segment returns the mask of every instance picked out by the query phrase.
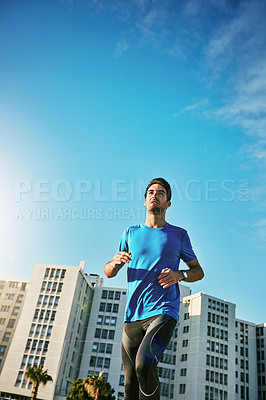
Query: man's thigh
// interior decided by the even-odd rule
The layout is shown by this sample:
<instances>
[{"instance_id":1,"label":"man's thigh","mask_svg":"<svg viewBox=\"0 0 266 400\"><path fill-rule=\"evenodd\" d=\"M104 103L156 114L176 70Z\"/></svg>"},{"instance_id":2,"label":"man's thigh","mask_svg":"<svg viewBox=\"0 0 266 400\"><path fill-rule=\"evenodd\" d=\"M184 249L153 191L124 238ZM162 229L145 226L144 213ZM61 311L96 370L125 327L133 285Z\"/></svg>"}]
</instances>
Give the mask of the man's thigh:
<instances>
[{"instance_id":1,"label":"man's thigh","mask_svg":"<svg viewBox=\"0 0 266 400\"><path fill-rule=\"evenodd\" d=\"M158 316L152 321L147 330L139 346L138 353L137 355L138 359L145 363L151 363L158 362L161 357L171 338L175 327L177 323L175 319L170 316L162 314Z\"/></svg>"}]
</instances>

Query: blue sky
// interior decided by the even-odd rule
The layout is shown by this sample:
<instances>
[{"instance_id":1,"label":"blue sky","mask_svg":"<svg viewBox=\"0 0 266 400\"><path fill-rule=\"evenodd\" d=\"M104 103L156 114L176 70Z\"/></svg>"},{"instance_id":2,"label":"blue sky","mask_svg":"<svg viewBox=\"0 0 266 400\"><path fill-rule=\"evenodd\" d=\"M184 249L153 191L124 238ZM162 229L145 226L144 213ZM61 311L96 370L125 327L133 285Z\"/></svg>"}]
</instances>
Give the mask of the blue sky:
<instances>
[{"instance_id":1,"label":"blue sky","mask_svg":"<svg viewBox=\"0 0 266 400\"><path fill-rule=\"evenodd\" d=\"M143 222L145 211L143 203L143 188L153 177L162 176L173 185L173 201L166 220L188 230L195 251L205 271L204 280L191 285L193 292L200 291L237 303L237 316L257 323L265 322L265 247L266 241L265 190L266 125L265 112L266 76L265 25L266 3L259 1L154 1L143 0L121 1L84 0L62 1L2 1L0 5L0 168L1 186L0 209L0 263L1 277L30 279L34 262L78 266L81 259L86 261L86 272L103 274L104 264L112 258L124 229L130 225ZM105 280L105 285L121 287L126 286L126 272L124 268L115 279Z\"/></svg>"}]
</instances>

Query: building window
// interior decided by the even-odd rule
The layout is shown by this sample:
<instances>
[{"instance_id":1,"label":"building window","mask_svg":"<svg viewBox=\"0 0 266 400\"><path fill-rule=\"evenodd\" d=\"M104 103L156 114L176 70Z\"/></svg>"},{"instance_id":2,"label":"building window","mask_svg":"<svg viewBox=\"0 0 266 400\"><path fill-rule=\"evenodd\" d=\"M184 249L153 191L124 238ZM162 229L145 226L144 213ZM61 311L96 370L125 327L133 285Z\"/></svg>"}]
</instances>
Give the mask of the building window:
<instances>
[{"instance_id":1,"label":"building window","mask_svg":"<svg viewBox=\"0 0 266 400\"><path fill-rule=\"evenodd\" d=\"M39 358L41 357L37 356L36 356L34 360L33 366L34 368L38 366L39 364Z\"/></svg>"},{"instance_id":2,"label":"building window","mask_svg":"<svg viewBox=\"0 0 266 400\"><path fill-rule=\"evenodd\" d=\"M161 395L165 397L169 398L169 384L165 383L162 383L161 386Z\"/></svg>"},{"instance_id":3,"label":"building window","mask_svg":"<svg viewBox=\"0 0 266 400\"><path fill-rule=\"evenodd\" d=\"M3 356L5 353L7 346L5 345L0 345L0 356Z\"/></svg>"},{"instance_id":4,"label":"building window","mask_svg":"<svg viewBox=\"0 0 266 400\"><path fill-rule=\"evenodd\" d=\"M6 332L4 335L2 340L5 342L8 342L11 336L11 332Z\"/></svg>"},{"instance_id":5,"label":"building window","mask_svg":"<svg viewBox=\"0 0 266 400\"><path fill-rule=\"evenodd\" d=\"M105 353L105 351L106 343L100 343L99 346L99 352L101 353Z\"/></svg>"},{"instance_id":6,"label":"building window","mask_svg":"<svg viewBox=\"0 0 266 400\"><path fill-rule=\"evenodd\" d=\"M56 295L53 308L57 308L59 301L59 297L57 296Z\"/></svg>"},{"instance_id":7,"label":"building window","mask_svg":"<svg viewBox=\"0 0 266 400\"><path fill-rule=\"evenodd\" d=\"M96 327L95 334L95 338L100 338L101 336L101 329L97 328Z\"/></svg>"},{"instance_id":8,"label":"building window","mask_svg":"<svg viewBox=\"0 0 266 400\"><path fill-rule=\"evenodd\" d=\"M48 306L48 308L51 308L53 304L54 298L54 296L50 296Z\"/></svg>"},{"instance_id":9,"label":"building window","mask_svg":"<svg viewBox=\"0 0 266 400\"><path fill-rule=\"evenodd\" d=\"M13 328L15 324L16 319L15 321L15 319L10 319L8 323L7 328Z\"/></svg>"},{"instance_id":10,"label":"building window","mask_svg":"<svg viewBox=\"0 0 266 400\"><path fill-rule=\"evenodd\" d=\"M109 333L108 339L109 338L111 340L113 340L115 335L115 331L114 330L110 330Z\"/></svg>"},{"instance_id":11,"label":"building window","mask_svg":"<svg viewBox=\"0 0 266 400\"><path fill-rule=\"evenodd\" d=\"M12 315L17 316L20 310L20 307L16 307L16 305L13 309Z\"/></svg>"},{"instance_id":12,"label":"building window","mask_svg":"<svg viewBox=\"0 0 266 400\"><path fill-rule=\"evenodd\" d=\"M24 295L23 294L19 294L17 297L17 298L16 302L19 303L21 303L23 300Z\"/></svg>"},{"instance_id":13,"label":"building window","mask_svg":"<svg viewBox=\"0 0 266 400\"><path fill-rule=\"evenodd\" d=\"M15 385L17 388L20 384L22 380L23 372L23 371L19 371Z\"/></svg>"},{"instance_id":14,"label":"building window","mask_svg":"<svg viewBox=\"0 0 266 400\"><path fill-rule=\"evenodd\" d=\"M31 352L31 353L35 352L37 346L37 342L38 342L35 338L32 343Z\"/></svg>"},{"instance_id":15,"label":"building window","mask_svg":"<svg viewBox=\"0 0 266 400\"><path fill-rule=\"evenodd\" d=\"M45 295L43 301L42 307L46 307L48 300L48 295ZM37 307L41 305L39 304L37 304ZM39 296L42 297L44 296Z\"/></svg>"},{"instance_id":16,"label":"building window","mask_svg":"<svg viewBox=\"0 0 266 400\"><path fill-rule=\"evenodd\" d=\"M118 313L119 308L119 304L113 304L113 311L114 313Z\"/></svg>"},{"instance_id":17,"label":"building window","mask_svg":"<svg viewBox=\"0 0 266 400\"><path fill-rule=\"evenodd\" d=\"M106 312L111 312L112 310L112 304L111 303L107 303L106 306Z\"/></svg>"},{"instance_id":18,"label":"building window","mask_svg":"<svg viewBox=\"0 0 266 400\"><path fill-rule=\"evenodd\" d=\"M49 338L51 336L52 326L48 326L48 329L47 333L46 338Z\"/></svg>"},{"instance_id":19,"label":"building window","mask_svg":"<svg viewBox=\"0 0 266 400\"><path fill-rule=\"evenodd\" d=\"M186 376L187 374L187 369L186 368L182 368L180 371L180 376Z\"/></svg>"},{"instance_id":20,"label":"building window","mask_svg":"<svg viewBox=\"0 0 266 400\"><path fill-rule=\"evenodd\" d=\"M106 353L111 354L112 352L113 344L107 344L106 347Z\"/></svg>"},{"instance_id":21,"label":"building window","mask_svg":"<svg viewBox=\"0 0 266 400\"><path fill-rule=\"evenodd\" d=\"M100 298L104 299L107 299L108 291L107 290L103 290L102 293L102 297Z\"/></svg>"},{"instance_id":22,"label":"building window","mask_svg":"<svg viewBox=\"0 0 266 400\"><path fill-rule=\"evenodd\" d=\"M58 286L57 292L61 292L62 290L63 283L59 283Z\"/></svg>"},{"instance_id":23,"label":"building window","mask_svg":"<svg viewBox=\"0 0 266 400\"><path fill-rule=\"evenodd\" d=\"M186 384L180 384L179 389L179 393L181 394L185 394L186 388Z\"/></svg>"},{"instance_id":24,"label":"building window","mask_svg":"<svg viewBox=\"0 0 266 400\"><path fill-rule=\"evenodd\" d=\"M124 386L125 379L124 375L120 375L119 384L120 386Z\"/></svg>"},{"instance_id":25,"label":"building window","mask_svg":"<svg viewBox=\"0 0 266 400\"><path fill-rule=\"evenodd\" d=\"M208 370L206 370L205 376L205 380L208 381L210 380L210 371Z\"/></svg>"},{"instance_id":26,"label":"building window","mask_svg":"<svg viewBox=\"0 0 266 400\"><path fill-rule=\"evenodd\" d=\"M26 364L27 359L27 355L24 355L22 360L20 369L24 369L24 368Z\"/></svg>"},{"instance_id":27,"label":"building window","mask_svg":"<svg viewBox=\"0 0 266 400\"><path fill-rule=\"evenodd\" d=\"M41 350L42 350L43 340L41 340L38 342L37 353L38 354L40 354Z\"/></svg>"},{"instance_id":28,"label":"building window","mask_svg":"<svg viewBox=\"0 0 266 400\"><path fill-rule=\"evenodd\" d=\"M115 300L120 300L121 294L121 292L120 291L116 291L115 294Z\"/></svg>"},{"instance_id":29,"label":"building window","mask_svg":"<svg viewBox=\"0 0 266 400\"><path fill-rule=\"evenodd\" d=\"M102 368L103 364L103 357L98 357L97 360L97 367Z\"/></svg>"},{"instance_id":30,"label":"building window","mask_svg":"<svg viewBox=\"0 0 266 400\"><path fill-rule=\"evenodd\" d=\"M187 340L183 340L182 345L182 347L187 347L188 345L188 340L186 339Z\"/></svg>"},{"instance_id":31,"label":"building window","mask_svg":"<svg viewBox=\"0 0 266 400\"><path fill-rule=\"evenodd\" d=\"M111 359L109 358L105 358L104 361L104 368L109 368L110 367L110 363Z\"/></svg>"},{"instance_id":32,"label":"building window","mask_svg":"<svg viewBox=\"0 0 266 400\"><path fill-rule=\"evenodd\" d=\"M183 354L182 353L181 358L182 363L183 361L187 361L187 354Z\"/></svg>"},{"instance_id":33,"label":"building window","mask_svg":"<svg viewBox=\"0 0 266 400\"><path fill-rule=\"evenodd\" d=\"M94 342L92 348L92 352L98 352L99 343L98 342Z\"/></svg>"},{"instance_id":34,"label":"building window","mask_svg":"<svg viewBox=\"0 0 266 400\"><path fill-rule=\"evenodd\" d=\"M90 361L90 365L91 367L95 367L96 363L96 356L91 356Z\"/></svg>"},{"instance_id":35,"label":"building window","mask_svg":"<svg viewBox=\"0 0 266 400\"><path fill-rule=\"evenodd\" d=\"M54 282L52 286L52 288L51 293L55 293L57 286L57 282Z\"/></svg>"},{"instance_id":36,"label":"building window","mask_svg":"<svg viewBox=\"0 0 266 400\"><path fill-rule=\"evenodd\" d=\"M60 280L63 280L65 276L66 272L66 271L64 268L61 273Z\"/></svg>"},{"instance_id":37,"label":"building window","mask_svg":"<svg viewBox=\"0 0 266 400\"><path fill-rule=\"evenodd\" d=\"M104 312L105 310L105 303L102 303L101 301L99 309L100 312Z\"/></svg>"},{"instance_id":38,"label":"building window","mask_svg":"<svg viewBox=\"0 0 266 400\"><path fill-rule=\"evenodd\" d=\"M101 338L103 339L107 339L108 331L107 329L102 329Z\"/></svg>"}]
</instances>

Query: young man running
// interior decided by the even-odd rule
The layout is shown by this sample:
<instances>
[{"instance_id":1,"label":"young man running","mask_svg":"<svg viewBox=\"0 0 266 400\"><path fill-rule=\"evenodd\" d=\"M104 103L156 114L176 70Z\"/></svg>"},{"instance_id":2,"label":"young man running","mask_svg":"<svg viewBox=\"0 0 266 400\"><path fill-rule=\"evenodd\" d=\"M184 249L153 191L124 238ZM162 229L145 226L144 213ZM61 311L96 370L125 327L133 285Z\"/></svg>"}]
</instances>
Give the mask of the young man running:
<instances>
[{"instance_id":1,"label":"young man running","mask_svg":"<svg viewBox=\"0 0 266 400\"><path fill-rule=\"evenodd\" d=\"M127 274L128 284L127 301L123 334L121 348L125 377L125 400L160 400L160 385L157 373L157 364L169 342L178 319L180 300L179 281L194 282L203 278L204 274L193 250L186 230L169 224L165 220L166 209L171 206L171 189L169 183L162 178L156 178L149 183L145 192L146 219L144 224L132 226L126 229L121 239L118 252L105 266L105 275L109 278L116 276L118 272L124 265L128 264ZM180 258L186 263L189 269L185 270L179 270Z\"/></svg>"}]
</instances>

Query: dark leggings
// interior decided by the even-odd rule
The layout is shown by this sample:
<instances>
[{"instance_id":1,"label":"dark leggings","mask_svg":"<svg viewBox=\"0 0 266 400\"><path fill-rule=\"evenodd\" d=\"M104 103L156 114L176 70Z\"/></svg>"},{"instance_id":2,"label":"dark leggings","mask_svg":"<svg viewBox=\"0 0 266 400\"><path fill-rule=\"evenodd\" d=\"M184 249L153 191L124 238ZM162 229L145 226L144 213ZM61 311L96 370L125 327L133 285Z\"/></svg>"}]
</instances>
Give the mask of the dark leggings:
<instances>
[{"instance_id":1,"label":"dark leggings","mask_svg":"<svg viewBox=\"0 0 266 400\"><path fill-rule=\"evenodd\" d=\"M134 322L125 322L121 346L122 358L125 375L125 400L160 400L160 383L157 374L157 364L169 342L176 324L176 320L170 316L166 315L157 315L157 316Z\"/></svg>"}]
</instances>

